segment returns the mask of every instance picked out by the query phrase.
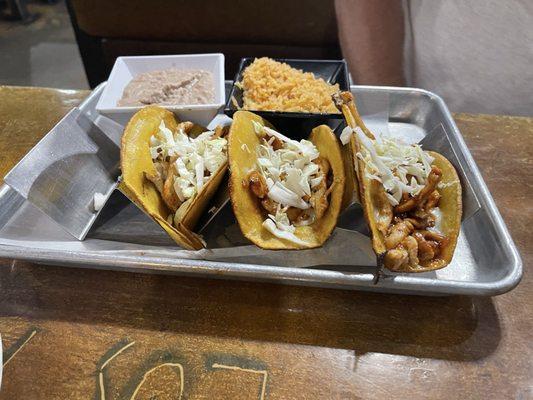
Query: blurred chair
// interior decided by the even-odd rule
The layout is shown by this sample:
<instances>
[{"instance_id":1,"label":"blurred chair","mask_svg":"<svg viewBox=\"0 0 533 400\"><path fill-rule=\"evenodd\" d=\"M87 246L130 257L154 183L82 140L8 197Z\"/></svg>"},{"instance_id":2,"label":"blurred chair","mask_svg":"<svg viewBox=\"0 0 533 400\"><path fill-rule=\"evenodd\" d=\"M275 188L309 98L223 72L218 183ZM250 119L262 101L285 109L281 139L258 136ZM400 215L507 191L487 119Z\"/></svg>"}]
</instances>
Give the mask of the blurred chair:
<instances>
[{"instance_id":1,"label":"blurred chair","mask_svg":"<svg viewBox=\"0 0 533 400\"><path fill-rule=\"evenodd\" d=\"M27 9L27 0L0 0L0 18L11 21L19 21L23 24L29 24L35 21L40 15L37 13L32 13ZM7 13L2 10L6 5L8 10Z\"/></svg>"},{"instance_id":2,"label":"blurred chair","mask_svg":"<svg viewBox=\"0 0 533 400\"><path fill-rule=\"evenodd\" d=\"M233 79L241 57L264 56L288 58L333 59L342 58L338 41L333 0L274 0L270 1L224 0L67 0L67 4L88 79L91 87L107 79L116 57L128 55L172 54L223 52L226 57L226 79Z\"/></svg>"}]
</instances>

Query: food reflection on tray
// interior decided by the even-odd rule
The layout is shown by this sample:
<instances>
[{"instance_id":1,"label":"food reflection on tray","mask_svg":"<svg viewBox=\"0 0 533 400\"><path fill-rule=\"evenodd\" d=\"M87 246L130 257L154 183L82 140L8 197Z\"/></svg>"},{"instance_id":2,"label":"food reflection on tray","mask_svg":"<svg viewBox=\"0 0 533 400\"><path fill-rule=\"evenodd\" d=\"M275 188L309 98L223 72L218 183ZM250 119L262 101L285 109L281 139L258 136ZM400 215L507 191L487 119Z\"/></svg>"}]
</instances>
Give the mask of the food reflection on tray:
<instances>
[{"instance_id":1,"label":"food reflection on tray","mask_svg":"<svg viewBox=\"0 0 533 400\"><path fill-rule=\"evenodd\" d=\"M351 94L314 76L273 60L262 58L251 63L244 72L242 81L237 83L243 91L243 109L321 113L337 113L344 116L346 125L339 139L328 125L315 126L302 140L291 139L291 133L280 130L265 118L250 111L235 111L231 126L207 129L186 121L178 121L172 113L159 106L148 106L137 112L126 126L121 145L122 191L164 229L179 246L188 249L202 249L206 244L195 230L200 216L207 212L209 203L228 170L230 198L234 213L243 235L258 247L273 250L308 249L322 246L335 228L340 211L355 197L362 205L379 265L398 272L422 272L442 268L450 263L457 242L461 221L461 186L455 169L442 155L422 149L419 145L405 145L400 139L382 138L369 131L360 117Z\"/></svg>"}]
</instances>

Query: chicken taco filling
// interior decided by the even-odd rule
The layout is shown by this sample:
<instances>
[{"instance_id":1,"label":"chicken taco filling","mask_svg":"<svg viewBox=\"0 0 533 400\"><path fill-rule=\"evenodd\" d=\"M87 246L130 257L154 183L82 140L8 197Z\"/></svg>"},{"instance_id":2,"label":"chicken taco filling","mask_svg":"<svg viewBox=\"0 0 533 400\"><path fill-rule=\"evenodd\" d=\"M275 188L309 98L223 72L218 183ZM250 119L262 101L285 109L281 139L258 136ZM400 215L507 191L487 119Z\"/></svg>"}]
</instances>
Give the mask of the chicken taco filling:
<instances>
[{"instance_id":1,"label":"chicken taco filling","mask_svg":"<svg viewBox=\"0 0 533 400\"><path fill-rule=\"evenodd\" d=\"M177 129L173 132L161 121L158 131L151 136L149 144L151 157L155 168L155 173L145 173L145 178L152 182L160 193L165 204L171 212L167 219L169 223L173 222L177 227L176 215L179 208L199 194L210 179L227 161L227 141L225 137L226 129L220 126L213 130L206 131L195 137L189 135L194 126L193 122L183 122L178 124Z\"/></svg>"},{"instance_id":2,"label":"chicken taco filling","mask_svg":"<svg viewBox=\"0 0 533 400\"><path fill-rule=\"evenodd\" d=\"M441 216L439 205L441 195L438 191L443 172L434 164L434 158L430 153L423 151L419 145L406 145L388 138L369 138L358 126L355 129L347 128L346 132L352 131L360 145L357 155L365 164L364 174L370 185L380 185L384 190L373 190L374 217L378 230L383 234L386 251L383 264L391 270L415 269L421 265L436 261L449 240L440 230Z\"/></svg>"},{"instance_id":3,"label":"chicken taco filling","mask_svg":"<svg viewBox=\"0 0 533 400\"><path fill-rule=\"evenodd\" d=\"M260 143L255 150L257 157L255 168L250 171L242 182L244 187L251 191L260 203L266 215L262 226L275 236L299 245L308 244L294 234L297 227L309 225L323 217L329 205L329 198L334 185L332 171L328 160L320 156L318 149L311 141L305 140L298 141L290 139L270 128L253 121L255 132L260 139Z\"/></svg>"}]
</instances>

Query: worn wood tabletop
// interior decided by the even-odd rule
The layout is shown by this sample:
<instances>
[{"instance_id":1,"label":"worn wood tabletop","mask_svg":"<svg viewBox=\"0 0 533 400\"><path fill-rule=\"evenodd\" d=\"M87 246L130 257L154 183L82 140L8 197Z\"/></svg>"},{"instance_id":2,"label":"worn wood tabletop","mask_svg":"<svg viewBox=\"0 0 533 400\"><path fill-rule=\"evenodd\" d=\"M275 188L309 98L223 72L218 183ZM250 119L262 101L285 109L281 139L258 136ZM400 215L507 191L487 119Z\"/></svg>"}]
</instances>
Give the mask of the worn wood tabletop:
<instances>
[{"instance_id":1,"label":"worn wood tabletop","mask_svg":"<svg viewBox=\"0 0 533 400\"><path fill-rule=\"evenodd\" d=\"M44 266L9 259L0 261L0 330L4 347L4 367L0 399L435 399L533 399L533 276L528 269L533 261L532 244L533 209L528 197L533 193L533 119L497 116L456 114L455 119L474 156L521 253L525 270L522 282L513 292L494 298L404 296L251 283ZM58 121L61 116L88 94L84 91L63 91L48 89L0 87L0 178Z\"/></svg>"}]
</instances>

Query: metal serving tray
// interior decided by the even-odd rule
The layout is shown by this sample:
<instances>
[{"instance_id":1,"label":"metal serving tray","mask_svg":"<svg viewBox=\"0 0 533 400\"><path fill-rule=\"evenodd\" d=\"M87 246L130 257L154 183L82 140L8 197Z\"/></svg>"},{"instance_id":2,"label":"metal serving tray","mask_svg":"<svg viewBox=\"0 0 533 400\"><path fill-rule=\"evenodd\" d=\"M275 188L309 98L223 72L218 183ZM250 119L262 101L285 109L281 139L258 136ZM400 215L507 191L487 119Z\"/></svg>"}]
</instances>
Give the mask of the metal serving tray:
<instances>
[{"instance_id":1,"label":"metal serving tray","mask_svg":"<svg viewBox=\"0 0 533 400\"><path fill-rule=\"evenodd\" d=\"M228 226L214 222L206 234L210 249L197 252L178 249L162 230L117 191L113 194L84 241L79 241L67 233L50 218L6 185L0 186L0 257L29 260L49 264L152 273L158 273L273 282L288 284L427 295L452 294L485 295L497 295L508 291L518 284L522 273L521 259L489 192L446 106L440 97L421 89L360 86L352 86L351 90L356 95L360 112L371 127L392 135L399 134L413 141L420 140L437 129L448 136L449 143L482 208L463 222L457 248L452 263L442 270L417 274L387 274L374 286L375 263L368 238L359 232L338 228L323 248L296 252L259 250L244 241L235 224ZM94 108L103 89L102 84L78 107L88 118L105 130L105 121L100 120Z\"/></svg>"}]
</instances>

